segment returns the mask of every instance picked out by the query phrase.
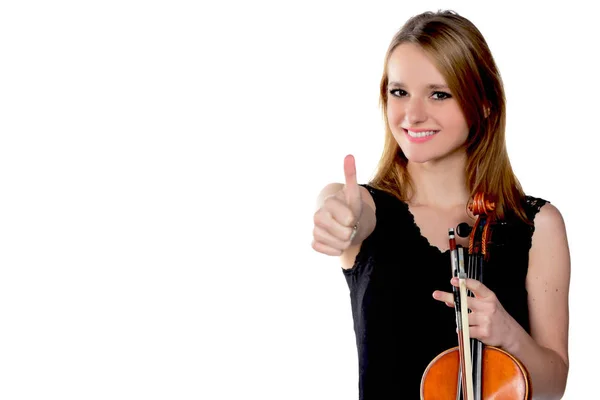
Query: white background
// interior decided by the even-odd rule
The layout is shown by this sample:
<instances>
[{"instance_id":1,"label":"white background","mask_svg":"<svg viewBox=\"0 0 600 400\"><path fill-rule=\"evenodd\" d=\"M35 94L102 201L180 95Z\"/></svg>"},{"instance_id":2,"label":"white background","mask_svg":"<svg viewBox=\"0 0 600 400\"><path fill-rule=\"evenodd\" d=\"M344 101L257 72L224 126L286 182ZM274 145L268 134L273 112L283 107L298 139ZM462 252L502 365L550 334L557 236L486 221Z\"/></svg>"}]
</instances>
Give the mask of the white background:
<instances>
[{"instance_id":1,"label":"white background","mask_svg":"<svg viewBox=\"0 0 600 400\"><path fill-rule=\"evenodd\" d=\"M596 396L599 261L594 231L600 222L596 207L598 111L600 104L596 57L598 39L596 14L583 1L549 2L368 2L250 2L122 1L3 2L0 11L0 399L357 399L357 362L347 286L336 259L313 252L310 246L315 197L324 183L343 180L343 156L355 154L360 182L370 179L381 151L383 132L377 96L385 51L392 36L408 17L426 10L451 8L472 20L486 37L504 78L508 102L508 146L513 166L527 193L550 200L564 213L572 256L570 348L571 367L565 400Z\"/></svg>"}]
</instances>

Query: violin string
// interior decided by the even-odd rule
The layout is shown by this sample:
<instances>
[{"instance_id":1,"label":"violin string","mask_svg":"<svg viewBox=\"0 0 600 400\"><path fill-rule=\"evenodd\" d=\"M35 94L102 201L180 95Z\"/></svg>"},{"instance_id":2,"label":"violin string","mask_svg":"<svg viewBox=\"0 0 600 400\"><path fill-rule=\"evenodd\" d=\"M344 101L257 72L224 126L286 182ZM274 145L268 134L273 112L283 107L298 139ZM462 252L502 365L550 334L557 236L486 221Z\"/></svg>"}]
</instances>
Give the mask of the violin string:
<instances>
[{"instance_id":1,"label":"violin string","mask_svg":"<svg viewBox=\"0 0 600 400\"><path fill-rule=\"evenodd\" d=\"M474 238L478 240L473 247L473 254L468 255L471 259L472 265L473 278L483 283L483 267L485 250L486 234L487 233L485 228L480 228L480 226L487 226L485 217L480 216L476 228L481 235L478 239L475 235ZM475 400L481 400L482 394L482 372L483 344L480 340L475 339L471 339L473 370L473 380ZM470 295L474 297L473 293Z\"/></svg>"}]
</instances>

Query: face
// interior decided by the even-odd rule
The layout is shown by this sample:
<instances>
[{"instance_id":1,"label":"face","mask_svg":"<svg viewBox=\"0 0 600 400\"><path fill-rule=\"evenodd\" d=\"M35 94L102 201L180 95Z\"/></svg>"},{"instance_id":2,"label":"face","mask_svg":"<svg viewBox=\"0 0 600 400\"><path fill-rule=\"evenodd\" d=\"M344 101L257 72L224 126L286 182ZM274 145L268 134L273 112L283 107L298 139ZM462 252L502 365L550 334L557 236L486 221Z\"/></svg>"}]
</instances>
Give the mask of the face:
<instances>
[{"instance_id":1,"label":"face","mask_svg":"<svg viewBox=\"0 0 600 400\"><path fill-rule=\"evenodd\" d=\"M421 163L438 161L464 151L464 145L467 139L469 128L460 107L447 86L444 78L421 48L413 44L405 43L400 45L392 52L388 64L388 87L387 116L391 131L404 154L410 162Z\"/></svg>"}]
</instances>

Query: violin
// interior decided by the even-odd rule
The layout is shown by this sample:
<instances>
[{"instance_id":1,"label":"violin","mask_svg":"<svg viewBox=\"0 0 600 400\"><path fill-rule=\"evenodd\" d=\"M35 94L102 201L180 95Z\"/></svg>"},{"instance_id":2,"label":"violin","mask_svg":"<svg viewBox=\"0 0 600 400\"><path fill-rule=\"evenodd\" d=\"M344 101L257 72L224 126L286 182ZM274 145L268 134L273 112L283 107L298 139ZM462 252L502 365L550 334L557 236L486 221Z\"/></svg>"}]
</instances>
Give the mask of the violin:
<instances>
[{"instance_id":1,"label":"violin","mask_svg":"<svg viewBox=\"0 0 600 400\"><path fill-rule=\"evenodd\" d=\"M449 229L449 238L452 276L459 278L459 288L453 287L458 340L458 345L441 353L430 362L423 374L421 382L421 400L532 400L531 376L526 368L517 358L500 348L493 346L485 345L477 339L470 338L469 333L467 298L475 295L466 289L465 278L477 279L482 283L485 264L489 261L489 247L494 220L490 213L495 207L495 203L486 198L485 194L477 193L469 204L469 210L477 217L469 236L468 250L456 244L453 228Z\"/></svg>"}]
</instances>

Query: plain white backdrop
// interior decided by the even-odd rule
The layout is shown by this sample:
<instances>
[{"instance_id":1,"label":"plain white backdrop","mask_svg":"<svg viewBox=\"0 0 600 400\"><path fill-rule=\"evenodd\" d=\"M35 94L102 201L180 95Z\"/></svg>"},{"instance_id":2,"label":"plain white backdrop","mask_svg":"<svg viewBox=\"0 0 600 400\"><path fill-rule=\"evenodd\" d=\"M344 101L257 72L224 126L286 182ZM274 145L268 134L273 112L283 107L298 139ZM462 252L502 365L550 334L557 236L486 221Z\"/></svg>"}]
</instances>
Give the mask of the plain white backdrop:
<instances>
[{"instance_id":1,"label":"plain white backdrop","mask_svg":"<svg viewBox=\"0 0 600 400\"><path fill-rule=\"evenodd\" d=\"M343 180L343 156L355 154L360 183L370 179L381 151L383 130L377 95L385 51L392 36L408 17L426 10L452 9L472 20L487 38L503 77L508 101L508 148L515 171L529 194L550 200L564 214L572 256L570 348L571 364L566 399L593 398L596 392L599 263L594 232L600 222L596 208L598 113L597 33L594 13L584 1L549 2L401 1L213 2L128 0L95 2L5 2L0 9L0 393L1 399L357 399L357 360L347 287L337 260L314 252L310 246L316 193L328 182Z\"/></svg>"}]
</instances>

